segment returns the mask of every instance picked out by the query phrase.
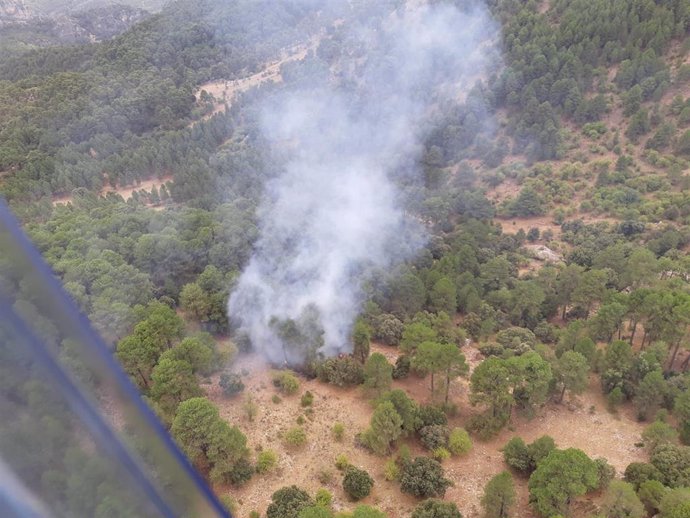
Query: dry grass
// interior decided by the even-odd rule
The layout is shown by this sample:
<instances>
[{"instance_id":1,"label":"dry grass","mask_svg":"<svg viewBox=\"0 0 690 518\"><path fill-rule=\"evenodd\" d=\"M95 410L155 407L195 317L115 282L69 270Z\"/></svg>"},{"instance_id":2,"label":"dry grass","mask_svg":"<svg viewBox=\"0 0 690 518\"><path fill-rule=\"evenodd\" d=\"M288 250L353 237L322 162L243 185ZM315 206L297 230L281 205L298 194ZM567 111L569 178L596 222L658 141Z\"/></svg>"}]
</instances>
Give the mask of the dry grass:
<instances>
[{"instance_id":1,"label":"dry grass","mask_svg":"<svg viewBox=\"0 0 690 518\"><path fill-rule=\"evenodd\" d=\"M250 374L244 377L246 391L234 399L224 398L217 387L217 376L208 388L208 395L219 408L223 417L240 428L247 435L252 451L259 447L275 449L280 455L279 468L269 475L257 475L242 488L215 487L220 494L232 494L240 503L240 516L246 516L253 510L264 512L274 491L286 485L295 484L306 489L312 494L320 487L327 487L334 495L334 508L339 509L352 508L341 487L341 476L334 466L335 457L342 453L355 465L368 471L375 480L374 490L364 502L378 507L392 518L407 516L417 503L415 499L401 493L396 482L387 482L383 475L384 458L373 455L355 445L353 436L367 427L373 409L359 388L341 389L312 380L302 379L299 394L288 397L281 396L283 402L276 404L270 400L276 392L271 383L272 370L257 356L252 354L240 358L233 368L239 371L246 369ZM513 418L512 430L507 429L489 442L476 442L468 456L444 461L444 469L455 485L448 490L445 498L456 503L466 518L478 518L480 514L480 498L485 484L494 475L505 469L500 448L515 434L529 441L545 434L552 435L559 447L579 447L592 457L605 457L621 473L629 462L645 460L645 453L633 445L639 440L644 425L634 421L631 408L623 408L617 416L608 413L598 384L593 378L590 390L584 395L563 405L547 404L532 421L518 415ZM286 448L280 438L281 433L296 424L296 419L305 413L300 404L300 394L307 390L314 394L313 417L307 417L304 426L308 435L308 445L296 450ZM452 388L452 400L458 405L459 415L451 419L450 426L463 426L472 409L468 402L468 382L462 379ZM429 399L428 381L412 377L394 384L421 403ZM527 501L526 480L517 479L518 505L515 516L532 517ZM243 400L249 393L260 407L256 419L251 423L244 417ZM331 428L335 422L343 422L347 432L341 444L332 439ZM394 362L398 349L375 344L371 352L381 352ZM472 368L483 359L476 349L467 348L465 352ZM414 454L424 454L423 449L414 441L408 441ZM318 480L323 472L331 472L332 480L324 484Z\"/></svg>"}]
</instances>

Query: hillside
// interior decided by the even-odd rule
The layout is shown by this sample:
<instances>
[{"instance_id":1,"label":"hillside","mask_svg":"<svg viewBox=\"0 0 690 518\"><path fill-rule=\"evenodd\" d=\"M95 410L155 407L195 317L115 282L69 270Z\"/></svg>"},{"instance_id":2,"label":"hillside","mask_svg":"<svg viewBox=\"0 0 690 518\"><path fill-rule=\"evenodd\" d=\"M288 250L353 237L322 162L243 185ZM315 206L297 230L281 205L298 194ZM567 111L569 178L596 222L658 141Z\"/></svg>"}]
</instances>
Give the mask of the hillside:
<instances>
[{"instance_id":1,"label":"hillside","mask_svg":"<svg viewBox=\"0 0 690 518\"><path fill-rule=\"evenodd\" d=\"M179 0L146 13L132 8L77 10L74 3L53 4L89 36L64 43L45 4L0 2L8 49L0 60L0 191L42 254L192 462L236 516L277 518L382 517L681 517L690 507L690 260L690 3L686 0L491 0L473 8L460 1L306 2ZM11 283L22 311L32 314L30 289ZM72 503L76 485L56 483L45 488ZM70 457L55 440L54 460ZM46 327L46 338L60 345L62 338Z\"/></svg>"}]
</instances>

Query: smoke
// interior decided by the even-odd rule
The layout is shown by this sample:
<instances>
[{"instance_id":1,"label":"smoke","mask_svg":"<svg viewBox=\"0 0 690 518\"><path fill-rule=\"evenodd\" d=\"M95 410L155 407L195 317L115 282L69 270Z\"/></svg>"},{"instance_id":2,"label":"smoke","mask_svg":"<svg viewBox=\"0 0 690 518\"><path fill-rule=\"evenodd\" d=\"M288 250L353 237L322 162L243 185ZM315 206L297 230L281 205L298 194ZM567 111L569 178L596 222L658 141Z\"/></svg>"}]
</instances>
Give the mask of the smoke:
<instances>
[{"instance_id":1,"label":"smoke","mask_svg":"<svg viewBox=\"0 0 690 518\"><path fill-rule=\"evenodd\" d=\"M327 356L352 350L350 334L362 301L361 285L364 272L371 267L390 268L418 250L425 242L423 228L404 209L400 185L420 176L415 166L435 113L444 101L456 100L491 67L492 45L498 31L486 8L478 4L461 10L444 4L397 10L385 16L359 16L337 31L339 56L331 61L326 73L315 74L267 100L262 109L262 131L273 148L285 154L285 170L267 185L266 197L259 210L260 234L253 254L229 300L229 314L270 361L299 364L317 351Z\"/></svg>"}]
</instances>

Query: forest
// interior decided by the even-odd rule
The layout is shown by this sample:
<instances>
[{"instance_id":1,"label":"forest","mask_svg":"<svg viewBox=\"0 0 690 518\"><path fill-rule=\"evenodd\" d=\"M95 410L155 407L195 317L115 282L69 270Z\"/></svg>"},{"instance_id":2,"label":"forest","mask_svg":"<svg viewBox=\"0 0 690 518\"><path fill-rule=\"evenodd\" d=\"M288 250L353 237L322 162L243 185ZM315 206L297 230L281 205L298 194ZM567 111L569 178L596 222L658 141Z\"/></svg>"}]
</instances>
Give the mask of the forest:
<instances>
[{"instance_id":1,"label":"forest","mask_svg":"<svg viewBox=\"0 0 690 518\"><path fill-rule=\"evenodd\" d=\"M510 517L681 518L690 516L690 42L690 0L490 0L485 3L500 32L486 77L475 78L462 94L429 111L434 117L414 165L418 179L402 174L394 179L405 211L423 226L426 238L420 250L390 267L362 265L361 308L350 329L350 354L322 355L322 333L308 334L301 323L288 320L274 323L283 348L303 356L301 365L267 364L227 306L262 233L262 206L285 167L286 149L273 149L260 127L265 98L326 79L341 85L356 83L357 68L345 65L386 57L384 44L364 50L351 35L351 27L381 27L415 2L275 2L268 0L176 0L121 35L102 42L69 46L41 45L0 54L0 193L70 296L88 318L173 438L234 516L257 518L506 518ZM19 420L0 435L0 443L15 444L24 474L56 499L58 516L124 517L137 515L107 484L85 483L101 469L36 380L19 380L0 366L2 390L43 411L51 428L50 456L34 456ZM14 311L38 325L43 339L80 372L69 341L39 315L31 292L0 253L0 289L15 296ZM62 476L61 468L88 463L82 480ZM233 91L230 86L263 74L255 85ZM265 79L275 63L279 80ZM464 8L461 0L436 2Z\"/></svg>"}]
</instances>

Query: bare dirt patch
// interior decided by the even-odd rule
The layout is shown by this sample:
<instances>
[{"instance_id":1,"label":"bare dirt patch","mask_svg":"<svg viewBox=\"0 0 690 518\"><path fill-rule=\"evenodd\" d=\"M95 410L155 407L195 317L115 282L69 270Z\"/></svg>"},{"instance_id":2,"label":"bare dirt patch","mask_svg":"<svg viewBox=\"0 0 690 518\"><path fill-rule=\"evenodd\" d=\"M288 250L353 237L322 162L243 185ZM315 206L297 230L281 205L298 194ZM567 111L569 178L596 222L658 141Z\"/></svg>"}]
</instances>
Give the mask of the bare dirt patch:
<instances>
[{"instance_id":1,"label":"bare dirt patch","mask_svg":"<svg viewBox=\"0 0 690 518\"><path fill-rule=\"evenodd\" d=\"M97 194L103 197L111 193L119 194L125 201L131 198L135 191L145 191L149 194L154 187L159 191L161 186L173 180L173 176L169 175L164 177L145 180L136 185L126 186L118 186L114 188L108 184ZM53 206L60 204L66 205L74 200L71 194L67 195L53 196L52 201ZM156 209L163 208L161 207L153 207Z\"/></svg>"},{"instance_id":2,"label":"bare dirt patch","mask_svg":"<svg viewBox=\"0 0 690 518\"><path fill-rule=\"evenodd\" d=\"M377 506L392 518L408 516L418 501L400 492L398 484L384 480L383 466L386 459L371 454L355 445L353 436L367 427L373 409L362 389L341 389L313 380L301 380L300 394L284 397L278 405L270 400L276 392L271 383L272 371L257 355L241 356L233 368L238 371L245 369L251 374L243 378L247 390L241 395L233 399L224 398L217 387L217 375L207 387L208 397L219 406L222 416L246 434L252 451L259 447L275 449L280 455L279 468L270 475L257 475L242 488L215 487L220 494L230 494L240 502L239 516L246 516L253 510L264 512L274 491L286 485L295 484L306 489L312 494L320 487L327 487L334 495L334 508L341 509L353 507L342 490L342 475L334 468L334 458L343 452L352 464L367 470L375 480L374 490L363 502ZM605 410L606 406L597 381L593 378L588 392L567 404L546 404L532 420L514 415L512 426L488 442L475 442L473 449L467 456L444 461L447 476L456 484L446 494L446 500L455 501L465 518L480 517L480 499L485 484L491 477L505 469L500 448L515 434L529 442L545 434L552 435L559 447L578 447L592 457L605 457L621 473L629 462L646 460L644 451L633 446L639 439L644 425L635 421L632 409L625 406L616 417ZM280 434L296 424L297 417L306 414L300 404L300 395L307 389L314 394L313 417L306 416L304 425L309 443L301 449L291 450L283 445ZM451 396L460 413L449 421L451 426L464 426L469 415L475 411L468 403L469 385L465 379L453 385ZM421 403L429 400L428 380L412 377L393 384ZM533 516L529 508L526 481L516 478L519 498L515 516L528 518ZM243 404L246 394L251 394L259 408L257 418L251 423L244 417ZM341 444L332 439L331 428L335 422L342 422L347 430L345 439ZM371 352L381 352L392 362L397 356L397 348L373 344ZM472 368L483 359L476 348L468 347L464 351ZM426 454L417 442L410 439L409 443L414 455ZM323 483L318 478L330 471L331 481Z\"/></svg>"}]
</instances>

